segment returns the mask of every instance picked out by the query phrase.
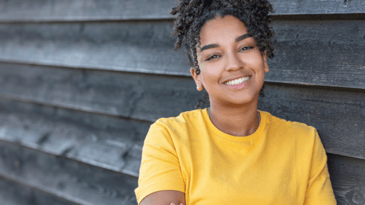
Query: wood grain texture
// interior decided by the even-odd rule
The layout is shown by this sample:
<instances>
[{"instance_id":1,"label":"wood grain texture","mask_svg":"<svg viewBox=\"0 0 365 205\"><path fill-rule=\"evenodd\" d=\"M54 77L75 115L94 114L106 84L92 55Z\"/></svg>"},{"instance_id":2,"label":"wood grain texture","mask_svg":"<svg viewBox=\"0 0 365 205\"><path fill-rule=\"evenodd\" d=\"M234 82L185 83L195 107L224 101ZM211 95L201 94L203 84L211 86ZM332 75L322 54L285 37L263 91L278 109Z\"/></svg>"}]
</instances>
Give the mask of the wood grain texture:
<instances>
[{"instance_id":1,"label":"wood grain texture","mask_svg":"<svg viewBox=\"0 0 365 205\"><path fill-rule=\"evenodd\" d=\"M321 21L275 21L273 25L276 35L274 43L276 57L269 61L270 72L266 76L267 82L281 82L299 84L306 84L338 87L365 88L365 60L364 56L365 44L365 27L361 26L365 23L362 19L358 21L344 20L338 21L325 20Z\"/></svg>"},{"instance_id":2,"label":"wood grain texture","mask_svg":"<svg viewBox=\"0 0 365 205\"><path fill-rule=\"evenodd\" d=\"M35 104L25 103L10 100L0 99L0 140L13 143L19 143L26 147L35 149L52 155L61 156L77 161L136 177L138 176L141 157L141 152L144 139L149 128L150 123L125 119L58 108Z\"/></svg>"},{"instance_id":3,"label":"wood grain texture","mask_svg":"<svg viewBox=\"0 0 365 205\"><path fill-rule=\"evenodd\" d=\"M365 2L362 0L304 0L306 1L300 0L269 0L273 5L275 11L275 15L298 15L321 14L344 14L365 13Z\"/></svg>"},{"instance_id":4,"label":"wood grain texture","mask_svg":"<svg viewBox=\"0 0 365 205\"><path fill-rule=\"evenodd\" d=\"M361 159L365 159L365 139L365 91L361 90L355 90L332 88L305 86L291 86L276 84L268 84L265 88L266 97L262 98L259 102L259 109L267 111L274 115L287 120L302 122L315 127L318 131L325 148L328 153L336 154L353 157Z\"/></svg>"},{"instance_id":5,"label":"wood grain texture","mask_svg":"<svg viewBox=\"0 0 365 205\"><path fill-rule=\"evenodd\" d=\"M125 20L136 19L160 19L173 18L173 16L169 14L172 7L178 3L178 0L154 0L153 2L146 0L64 0L60 1L56 0L34 0L31 2L24 0L10 1L4 0L0 0L0 9L1 7L0 21L12 22L17 21L75 21Z\"/></svg>"},{"instance_id":6,"label":"wood grain texture","mask_svg":"<svg viewBox=\"0 0 365 205\"><path fill-rule=\"evenodd\" d=\"M181 112L193 109L201 94L195 90L194 82L190 78L155 75L107 72L51 68L46 68L35 66L13 66L5 67L3 63L0 73L0 96L6 96L20 100L90 112L122 117L130 119L142 119L148 122L152 122L161 117L177 116ZM282 118L306 123L317 128L328 152L357 158L364 159L365 135L365 91L363 90L308 86L267 83L266 90L267 96L261 100L259 104L260 108Z\"/></svg>"},{"instance_id":7,"label":"wood grain texture","mask_svg":"<svg viewBox=\"0 0 365 205\"><path fill-rule=\"evenodd\" d=\"M12 179L16 178L19 182L24 183L39 190L44 190L50 194L60 195L61 197L70 199L69 193L71 188L71 193L80 194L82 198L78 198L78 204L119 204L117 203L111 203L108 197L112 198L119 195L114 188L119 187L117 178L111 173L101 173L94 170L85 169L85 165L77 164L74 162L57 157L48 156L39 152L16 145L0 142L0 175ZM363 175L365 167L364 160L361 160L328 154L328 162L332 185L339 205L353 205L362 204L365 198L364 176ZM5 183L0 179L0 190L3 185L7 187L6 192L0 193L0 198L8 202L10 197L8 192L12 192L14 186L17 193L23 197L17 200L36 200L40 205L44 201L53 200L57 202L51 204L74 204L72 203L58 203L54 196L50 196L45 199L33 190L21 190L25 188L18 188L21 185ZM83 197L92 198L93 202L82 201ZM98 192L98 194L89 195L84 192ZM95 198L103 196L102 202ZM136 204L131 202L122 204ZM94 178L89 175L95 174ZM36 170L37 175L32 171ZM34 173L32 175L27 172ZM6 204L12 205L10 202Z\"/></svg>"},{"instance_id":8,"label":"wood grain texture","mask_svg":"<svg viewBox=\"0 0 365 205\"><path fill-rule=\"evenodd\" d=\"M136 204L136 201L133 190L137 187L137 179L133 177L129 177L118 173L109 171L60 157L52 156L45 153L0 141L0 175L10 179L15 179L31 187L64 199L80 204L85 205L98 204L103 205L124 204L128 205Z\"/></svg>"},{"instance_id":9,"label":"wood grain texture","mask_svg":"<svg viewBox=\"0 0 365 205\"><path fill-rule=\"evenodd\" d=\"M87 182L87 178L93 178L89 174L96 171L91 169L87 176L81 180L77 180L71 177L76 170L85 170L85 167L68 168L71 166L64 166L60 170L58 163L76 163L81 160L70 153L75 153L78 147L89 147L89 142L84 138L85 129L90 129L90 132L100 129L98 142L99 147L105 146L104 142L111 134L104 130L112 130L120 133L114 126L127 126L117 122L113 118L109 119L103 116L56 108L39 105L6 100L0 100L0 150L5 150L5 152L0 151L0 175L8 177L13 180L17 180L37 189L44 190L59 197L64 197L69 200L73 200L81 204L91 204L75 196L62 193L64 188L60 190L54 190L46 177L45 182L37 182L38 178L30 181L30 176L22 176L25 174L20 170L25 169L30 172L41 169L39 176L43 174L52 173L50 178L56 179L57 187L70 186L76 186L73 184L68 184L72 178L72 183L76 183L77 194L87 192L89 187L102 187L98 181ZM331 178L337 201L339 205L345 205L362 204L365 195L364 178L365 160L351 158L328 154L328 161ZM100 167L104 170L111 168L102 165L113 161L115 167L118 167L118 161L109 160L119 156L107 150L124 143L120 140L114 139L106 150L96 147L89 158L85 163ZM41 157L37 155L53 155L57 153L49 151L55 148L46 143L56 137L63 140L56 141L61 148L70 141L77 145L72 149L63 154L66 158L53 156ZM123 156L124 159L134 160L136 176L138 175L139 159L129 156L134 153L129 153ZM43 133L42 127L56 130L54 133L49 134L49 138L46 141L42 140ZM53 170L57 170L57 172L69 172L66 177L59 177ZM58 127L63 127L68 133L56 133ZM31 150L24 152L26 146L43 151L41 152ZM93 156L99 156L97 163L92 163ZM10 200L8 195L3 199L0 192L0 201L6 200ZM331 141L336 141L339 139L332 136ZM1 171L6 163L7 171ZM3 146L8 147L13 147L10 152L8 148L3 149ZM107 172L104 177L108 178L108 174L115 172ZM79 187L78 183L88 185ZM8 160L9 156L15 153L18 153L13 156ZM272 93L272 90L266 88L266 91ZM321 134L321 138L323 142L325 138ZM56 200L53 196L48 200ZM101 174L96 170L97 177ZM13 143L21 144L22 146L14 145ZM49 166L53 167L51 171L47 167ZM30 169L29 168L32 164L36 165ZM26 157L19 157L25 153ZM328 152L328 144L325 144ZM0 179L0 190L2 185ZM141 150L138 150L139 157ZM123 147L118 148L123 151ZM5 164L3 159L7 159ZM48 159L52 159L51 164ZM28 161L25 165L23 161ZM47 199L37 199L38 201ZM112 199L113 194L109 195ZM67 141L64 139L70 137ZM6 141L12 144L4 143ZM39 158L43 160L34 160ZM28 200L34 200L34 197ZM35 142L39 145L35 146ZM53 162L54 158L57 162ZM7 167L11 167L10 171ZM13 188L17 190L21 188ZM105 127L108 125L112 127ZM77 161L70 161L73 159Z\"/></svg>"},{"instance_id":10,"label":"wood grain texture","mask_svg":"<svg viewBox=\"0 0 365 205\"><path fill-rule=\"evenodd\" d=\"M169 37L172 30L172 23L168 21L151 21L147 22L139 21L137 22L97 23L27 24L8 24L0 25L0 61L11 62L80 68L134 72L190 76L189 65L183 50L177 52L173 51L174 38ZM277 20L273 24L276 35L274 42L276 56L273 60L269 60L270 71L266 77L267 82L275 82L356 88L365 88L365 61L364 57L365 43L365 20L333 20L299 21Z\"/></svg>"},{"instance_id":11,"label":"wood grain texture","mask_svg":"<svg viewBox=\"0 0 365 205\"><path fill-rule=\"evenodd\" d=\"M0 0L0 6L1 10L0 17L0 21L6 22L43 21L87 21L145 19L170 19L175 18L169 14L173 6L177 5L178 0L154 0L153 2L145 0L117 0L65 0L61 1L53 0L34 0L31 2L24 0L10 1L4 0ZM270 0L275 9L274 15L297 15L320 14L351 14L364 13L365 9L365 3L361 0L308 0L304 1L298 0Z\"/></svg>"},{"instance_id":12,"label":"wood grain texture","mask_svg":"<svg viewBox=\"0 0 365 205\"><path fill-rule=\"evenodd\" d=\"M329 154L328 155L328 166L330 174L330 177L336 198L338 205L360 205L365 204L365 160L361 160Z\"/></svg>"},{"instance_id":13,"label":"wood grain texture","mask_svg":"<svg viewBox=\"0 0 365 205\"><path fill-rule=\"evenodd\" d=\"M0 25L0 45L3 49L0 52L0 60L7 61L14 61L24 63L39 64L77 68L84 68L135 72L180 74L183 73L188 74L189 68L187 61L182 51L176 52L173 49L175 39L170 37L172 30L172 21L166 21L148 22L136 21L135 22L95 23L30 24L8 24ZM184 66L184 70L179 70Z\"/></svg>"},{"instance_id":14,"label":"wood grain texture","mask_svg":"<svg viewBox=\"0 0 365 205\"><path fill-rule=\"evenodd\" d=\"M193 109L199 97L199 92L195 91L195 84L192 78L182 77L151 75L132 73L123 73L66 69L46 67L2 64L0 71L0 94L16 97L22 99L26 99L45 104L64 107L91 112L108 114L111 115L144 120L152 122L161 117L177 116L181 111Z\"/></svg>"},{"instance_id":15,"label":"wood grain texture","mask_svg":"<svg viewBox=\"0 0 365 205\"><path fill-rule=\"evenodd\" d=\"M135 204L135 202L125 203L125 201L114 202L109 198L120 197L120 196L115 188L120 189L121 186L118 180L111 173L103 174L94 170L85 169L84 165L75 164L75 162L64 160L58 157L48 156L39 152L21 147L21 146L0 142L0 175L10 178L15 178L21 182L41 190L45 190L49 193L55 193L55 195L62 193L62 197L70 199L69 192L77 194L79 204L117 204L122 202L124 204ZM328 154L328 166L335 195L339 205L353 205L362 204L365 198L364 176L365 162L362 160ZM82 201L84 197L91 198L92 202ZM99 193L90 195L84 192L97 192ZM91 175L95 173L94 179ZM94 199L99 197L104 199L101 199ZM64 171L67 173L60 174ZM28 172L33 173L33 175L29 174ZM37 174L34 174L35 169ZM73 164L71 167L69 163ZM75 172L82 172L81 174ZM0 187L2 185L0 180Z\"/></svg>"},{"instance_id":16,"label":"wood grain texture","mask_svg":"<svg viewBox=\"0 0 365 205\"><path fill-rule=\"evenodd\" d=\"M28 187L13 181L7 179L0 176L0 203L6 205L78 205L70 201L67 201L40 191L32 188L33 187Z\"/></svg>"},{"instance_id":17,"label":"wood grain texture","mask_svg":"<svg viewBox=\"0 0 365 205\"><path fill-rule=\"evenodd\" d=\"M83 189L89 190L89 186L93 188L103 186L98 184L101 181L93 182L86 182L82 181L93 177L86 176L81 180L74 179L69 175L74 174L75 170L85 170L84 166L72 169L68 166L64 166L60 169L58 163L68 163L66 158L50 156L45 158L56 159L57 163L50 162L43 157L37 156L42 154L35 155L34 153L45 153L31 150L10 144L0 142L0 175L6 176L20 181L41 190L47 188L52 194L54 190L49 188L48 179L44 180L47 182L38 182L42 177L30 180L30 175L26 178L21 170L25 169L30 172L34 170L38 170L44 165L38 176L46 172L52 173L51 179L56 179L57 187L63 187L61 191L62 192L66 183L69 186L75 186L74 184L68 184L69 180L68 178L72 178L72 183L79 183L86 186L79 187L76 185L78 189L77 194L87 192ZM338 156L339 155L328 154L328 161L331 178L337 201L339 205L344 205L361 204L364 199L364 181L364 174L365 164L364 160ZM33 120L34 124L40 123L31 112L36 111L38 118L43 117L48 117L47 123L52 124L52 112L60 122L61 119L66 120L65 116L74 116L72 111L48 108L40 105L30 105L13 101L2 100L0 106L2 108L0 111L2 117L0 122L5 122L1 125L20 130L30 126L29 121ZM17 127L9 126L6 122L10 120L14 123L18 117L23 117L22 121L28 121L27 125L24 123ZM70 172L67 177L62 176L62 182L57 181L60 177L54 176L58 174L53 170ZM26 139L20 139L17 135L14 140L26 146ZM86 202L81 199L77 198L78 203L83 204L92 204ZM68 196L64 194L58 195L64 197L70 200L72 196ZM74 129L69 125L71 128L68 134L72 136ZM27 134L32 134L35 132L28 130ZM31 169L28 168L33 164L37 164ZM90 170L89 174L95 172L95 170ZM108 178L109 172L103 176ZM47 183L47 187L43 187L43 183ZM4 173L4 164L6 164L6 170ZM51 171L47 167L49 166L53 167ZM85 114L89 119L91 115ZM69 123L73 125L72 119ZM11 154L12 156L9 161L8 159ZM96 172L99 178L100 173ZM6 158L6 163L2 160ZM61 193L55 192L56 195ZM11 132L6 133L11 135ZM40 160L36 159L43 158Z\"/></svg>"}]
</instances>

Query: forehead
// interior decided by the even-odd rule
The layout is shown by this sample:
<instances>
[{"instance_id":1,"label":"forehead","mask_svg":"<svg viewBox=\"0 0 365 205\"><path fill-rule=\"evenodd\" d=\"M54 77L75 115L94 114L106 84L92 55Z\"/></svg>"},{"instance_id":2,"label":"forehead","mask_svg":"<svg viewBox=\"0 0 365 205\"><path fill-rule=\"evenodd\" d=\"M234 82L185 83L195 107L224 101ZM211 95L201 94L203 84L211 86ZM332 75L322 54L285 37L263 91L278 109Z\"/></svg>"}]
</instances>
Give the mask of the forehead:
<instances>
[{"instance_id":1,"label":"forehead","mask_svg":"<svg viewBox=\"0 0 365 205\"><path fill-rule=\"evenodd\" d=\"M237 37L247 33L247 29L243 22L237 18L233 16L228 15L224 17L219 16L205 23L205 24L202 28L200 34L200 42L202 46L208 44L219 44L227 42L235 41Z\"/></svg>"}]
</instances>

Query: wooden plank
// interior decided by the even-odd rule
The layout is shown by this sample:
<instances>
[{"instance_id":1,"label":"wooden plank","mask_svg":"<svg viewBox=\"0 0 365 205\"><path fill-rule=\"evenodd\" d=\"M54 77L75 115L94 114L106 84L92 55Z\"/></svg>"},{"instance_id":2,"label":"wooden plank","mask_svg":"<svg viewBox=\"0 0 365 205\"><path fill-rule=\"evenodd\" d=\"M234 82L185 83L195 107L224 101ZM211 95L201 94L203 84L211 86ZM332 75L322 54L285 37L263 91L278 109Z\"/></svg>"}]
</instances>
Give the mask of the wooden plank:
<instances>
[{"instance_id":1,"label":"wooden plank","mask_svg":"<svg viewBox=\"0 0 365 205\"><path fill-rule=\"evenodd\" d=\"M273 24L276 34L274 44L276 56L268 63L271 69L267 76L268 82L280 82L300 84L307 84L338 87L365 88L365 60L364 56L365 44L365 27L361 26L365 21L361 20L357 21L345 20L336 21L326 20L321 21L277 21ZM354 83L355 81L360 83Z\"/></svg>"},{"instance_id":2,"label":"wooden plank","mask_svg":"<svg viewBox=\"0 0 365 205\"><path fill-rule=\"evenodd\" d=\"M361 159L365 159L365 109L365 92L362 90L356 90L340 89L319 87L297 86L291 86L276 84L268 84L265 88L266 97L262 98L259 102L259 109L268 111L274 115L287 120L302 122L315 127L318 131L327 152L330 153L353 157Z\"/></svg>"},{"instance_id":3,"label":"wooden plank","mask_svg":"<svg viewBox=\"0 0 365 205\"><path fill-rule=\"evenodd\" d=\"M9 205L51 205L49 204L56 205L75 205L77 204L70 201L67 201L40 191L32 188L33 187L28 187L9 180L2 177L0 177L0 204Z\"/></svg>"},{"instance_id":4,"label":"wooden plank","mask_svg":"<svg viewBox=\"0 0 365 205\"><path fill-rule=\"evenodd\" d=\"M195 91L195 84L192 78L128 73L105 72L89 70L83 70L63 69L47 67L2 64L0 71L0 94L51 105L58 106L87 111L143 120L152 122L161 117L177 116L181 111L193 109L199 97L200 93Z\"/></svg>"},{"instance_id":5,"label":"wooden plank","mask_svg":"<svg viewBox=\"0 0 365 205\"><path fill-rule=\"evenodd\" d=\"M36 22L43 21L94 21L142 19L170 19L175 18L168 14L173 6L177 5L178 0L156 0L152 3L146 0L137 0L133 1L123 0L118 1L112 0L76 0L78 1L66 0L61 1L53 0L34 0L30 3L25 0L12 1L0 0L0 6L1 10L0 17L0 21L5 22ZM351 14L364 13L365 9L365 3L361 0L308 0L304 1L300 0L271 0L276 12L272 15L297 15L320 14Z\"/></svg>"},{"instance_id":6,"label":"wooden plank","mask_svg":"<svg viewBox=\"0 0 365 205\"><path fill-rule=\"evenodd\" d=\"M0 25L0 60L5 61L68 67L137 72L179 74L188 74L189 68L185 55L181 58L182 51L174 52L173 46L176 39L170 37L172 30L172 21L145 22L137 21L136 22L94 23L77 23L47 24L6 24Z\"/></svg>"},{"instance_id":7,"label":"wooden plank","mask_svg":"<svg viewBox=\"0 0 365 205\"><path fill-rule=\"evenodd\" d=\"M0 61L80 68L175 75L184 76L190 76L187 58L182 50L177 52L173 51L174 38L169 37L172 30L172 23L168 21L147 22L139 21L135 22L52 24L10 24L0 25ZM294 21L278 20L272 24L276 32L276 37L274 41L276 56L273 60L269 60L270 71L267 76L267 82L278 82L300 84L309 84L327 86L357 88L365 89L365 60L362 55L365 48L365 20L340 20L336 21L326 20L309 21L303 20Z\"/></svg>"},{"instance_id":8,"label":"wooden plank","mask_svg":"<svg viewBox=\"0 0 365 205\"><path fill-rule=\"evenodd\" d=\"M315 0L271 0L270 2L272 3L275 11L275 15L301 15L324 14L352 14L361 13L361 14L365 12L365 2L362 0L319 0L321 1Z\"/></svg>"},{"instance_id":9,"label":"wooden plank","mask_svg":"<svg viewBox=\"0 0 365 205\"><path fill-rule=\"evenodd\" d=\"M0 100L0 114L2 123L0 127L1 133L4 133L4 126L9 130L27 130L27 135L37 135L34 131L42 126L40 125L53 127L53 121L58 120L60 124L61 122L70 120L69 123L70 130L67 134L71 136L75 135L73 125L82 129L87 126L73 121L72 117L75 116L77 120L82 122L87 121L89 129L101 129L107 124L116 124L109 120L104 119L97 121L103 124L102 125L94 124L95 120L92 115L85 113L81 113L77 114L73 111L53 108L48 108L43 106L21 103L13 101ZM328 160L332 183L339 204L360 204L358 203L351 203L363 200L363 198L359 198L363 193L365 181L365 176L363 175L365 167L365 161L357 159L338 156L332 154L328 154L329 159ZM29 146L29 138L11 135L15 132L6 131L6 135L9 137L4 139L1 134L1 140L10 141L9 139L13 136L13 141L23 144L25 146ZM33 182L24 181L39 189L45 188L40 185ZM104 159L106 162L105 156L96 149L96 153L93 155L101 154L100 159ZM23 177L15 176L11 175L10 178L21 180L24 180ZM14 126L15 122L21 120L28 123L21 123L17 126ZM43 123L39 123L39 118L45 118ZM37 148L45 150L44 145L42 145ZM0 175L4 173L1 170L1 158L0 161ZM41 162L35 163L32 159L30 163L41 164ZM86 204L79 199L78 201L82 204ZM34 113L38 113L36 117L33 117ZM135 165L139 168L139 162ZM0 148L2 148L2 144L0 141ZM76 141L70 138L69 141ZM107 121L104 125L102 121ZM324 138L321 134L322 142ZM1 179L0 181L0 191L1 189ZM47 163L49 161L42 161L42 162ZM70 199L72 197L69 196L66 198ZM5 150L8 155L11 154ZM59 159L57 157L48 157ZM67 171L69 169L65 168L63 169ZM20 171L14 172L19 174ZM64 137L59 135L56 137ZM330 139L334 141L338 139ZM59 146L63 146L61 142ZM18 148L23 150L26 148ZM49 166L53 166L52 162ZM0 193L0 201L2 199ZM83 146L88 146L87 143ZM18 154L18 149L15 150ZM19 163L18 161L13 164Z\"/></svg>"},{"instance_id":10,"label":"wooden plank","mask_svg":"<svg viewBox=\"0 0 365 205\"><path fill-rule=\"evenodd\" d=\"M85 168L77 166L69 169L68 163L74 163L69 161L62 161L62 158L58 158L47 156L43 156L38 152L10 144L6 144L0 142L0 170L1 175L9 176L30 184L38 189L42 189L47 188L47 191L52 191L55 189L60 192L67 192L68 190L78 188L77 192L71 192L75 195L84 197L88 195L82 192L91 191L88 189L95 189L100 192L89 196L94 199L104 194L119 195L112 191L117 187L115 179L110 173L100 176L99 172L95 173L94 170L87 170L87 175L75 174L75 171L85 170ZM364 199L365 183L364 171L365 167L365 161L351 158L328 154L328 163L331 180L338 204L343 205L361 204ZM45 162L49 163L50 158L52 162L50 165L56 166L53 169L46 165L49 168L39 167L43 164L39 162ZM43 176L38 178L25 173L36 170L37 176ZM85 202L79 204L98 204L98 200L91 203ZM116 203L107 203L107 198L102 200L106 204L118 204ZM51 172L44 173L44 169L52 169ZM96 180L90 176L93 173L97 175ZM56 176L63 171L70 172L61 174L62 177ZM108 186L107 188L103 189L104 184ZM133 191L134 188L130 188L129 192ZM70 193L63 193L64 196ZM92 183L87 181L92 179ZM115 186L112 188L110 183ZM22 171L26 168L26 172ZM51 182L50 178L54 179ZM105 182L106 177L108 180ZM98 184L103 182L103 184ZM1 188L1 180L0 185Z\"/></svg>"},{"instance_id":11,"label":"wooden plank","mask_svg":"<svg viewBox=\"0 0 365 205\"><path fill-rule=\"evenodd\" d=\"M152 122L161 117L177 116L181 112L193 109L201 94L195 90L194 82L190 78L170 76L137 74L131 73L120 73L50 68L44 68L36 66L12 66L5 68L0 69L0 96L7 96L15 99L90 112L136 119L141 119ZM304 122L317 128L329 153L337 154L365 159L364 151L365 143L364 139L365 133L365 103L365 91L358 89L341 89L337 88L267 83L266 90L267 96L260 101L260 109L268 111L279 117L296 121Z\"/></svg>"},{"instance_id":12,"label":"wooden plank","mask_svg":"<svg viewBox=\"0 0 365 205\"><path fill-rule=\"evenodd\" d=\"M328 166L330 174L330 177L336 198L338 205L357 205L365 203L365 161L357 159L328 154Z\"/></svg>"},{"instance_id":13,"label":"wooden plank","mask_svg":"<svg viewBox=\"0 0 365 205\"><path fill-rule=\"evenodd\" d=\"M66 157L78 161L106 169L137 177L138 176L143 142L150 125L150 123L88 113L27 103L23 103L15 101L0 99L0 140L15 143L19 143L26 147L36 149L53 155Z\"/></svg>"},{"instance_id":14,"label":"wooden plank","mask_svg":"<svg viewBox=\"0 0 365 205\"><path fill-rule=\"evenodd\" d=\"M106 170L60 157L53 156L34 150L25 148L17 145L6 143L0 141L0 175L12 179L16 179L27 185L67 200L71 200L83 205L100 204L110 205L117 204L137 204L133 190L137 187L137 178L129 177L119 173Z\"/></svg>"},{"instance_id":15,"label":"wooden plank","mask_svg":"<svg viewBox=\"0 0 365 205\"><path fill-rule=\"evenodd\" d=\"M169 14L173 6L177 5L178 1L164 0L156 0L152 3L147 0L117 0L65 0L61 1L53 0L34 0L31 2L24 0L12 1L0 0L0 9L1 7L0 21L10 22L39 21L82 21L119 20L142 19L160 19L173 18L173 16Z\"/></svg>"}]
</instances>

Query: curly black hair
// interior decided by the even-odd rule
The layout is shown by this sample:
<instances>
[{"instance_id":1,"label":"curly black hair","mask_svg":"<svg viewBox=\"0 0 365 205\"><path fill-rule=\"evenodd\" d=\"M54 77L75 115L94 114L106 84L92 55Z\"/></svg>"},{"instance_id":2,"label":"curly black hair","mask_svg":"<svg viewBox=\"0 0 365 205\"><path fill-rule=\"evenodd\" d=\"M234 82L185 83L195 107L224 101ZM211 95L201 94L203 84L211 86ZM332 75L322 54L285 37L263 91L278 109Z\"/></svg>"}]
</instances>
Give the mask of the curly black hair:
<instances>
[{"instance_id":1,"label":"curly black hair","mask_svg":"<svg viewBox=\"0 0 365 205\"><path fill-rule=\"evenodd\" d=\"M271 22L271 18L268 14L273 11L272 5L266 0L180 0L180 4L172 9L171 14L173 15L178 14L175 21L174 30L173 35L177 36L177 41L175 45L175 50L177 50L183 45L186 49L191 66L195 68L196 74L200 74L197 57L197 47L200 47L200 32L205 23L219 16L223 18L228 15L234 16L242 21L246 27L249 35L254 38L256 45L263 54L266 50L267 57L274 58L272 38L274 34L273 30L269 25ZM260 96L264 96L263 89L260 92Z\"/></svg>"},{"instance_id":2,"label":"curly black hair","mask_svg":"<svg viewBox=\"0 0 365 205\"><path fill-rule=\"evenodd\" d=\"M266 0L180 0L180 4L172 9L171 14L173 15L178 14L178 15L175 21L174 31L173 35L177 35L177 41L175 45L175 50L178 50L183 44L187 50L190 62L195 69L198 75L200 72L197 59L197 52L196 48L200 46L200 37L199 37L201 29L205 24L206 22L219 16L223 17L227 15L233 16L241 20L245 25L250 36L254 38L256 44L262 53L265 51L269 59L274 57L272 41L271 40L273 36L273 30L269 26L271 19L268 15L269 12L273 12L273 6Z\"/></svg>"}]
</instances>

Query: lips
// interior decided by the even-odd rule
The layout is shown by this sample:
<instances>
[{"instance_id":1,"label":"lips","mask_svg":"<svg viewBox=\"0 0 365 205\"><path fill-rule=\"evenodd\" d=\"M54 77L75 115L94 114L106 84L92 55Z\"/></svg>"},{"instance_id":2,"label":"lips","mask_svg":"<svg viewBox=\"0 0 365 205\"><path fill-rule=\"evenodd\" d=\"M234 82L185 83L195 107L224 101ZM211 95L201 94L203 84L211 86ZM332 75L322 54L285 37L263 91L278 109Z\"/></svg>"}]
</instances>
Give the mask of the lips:
<instances>
[{"instance_id":1,"label":"lips","mask_svg":"<svg viewBox=\"0 0 365 205\"><path fill-rule=\"evenodd\" d=\"M234 85L238 85L243 83L250 79L250 76L246 76L248 77L243 77L228 81L223 84L231 86Z\"/></svg>"}]
</instances>

